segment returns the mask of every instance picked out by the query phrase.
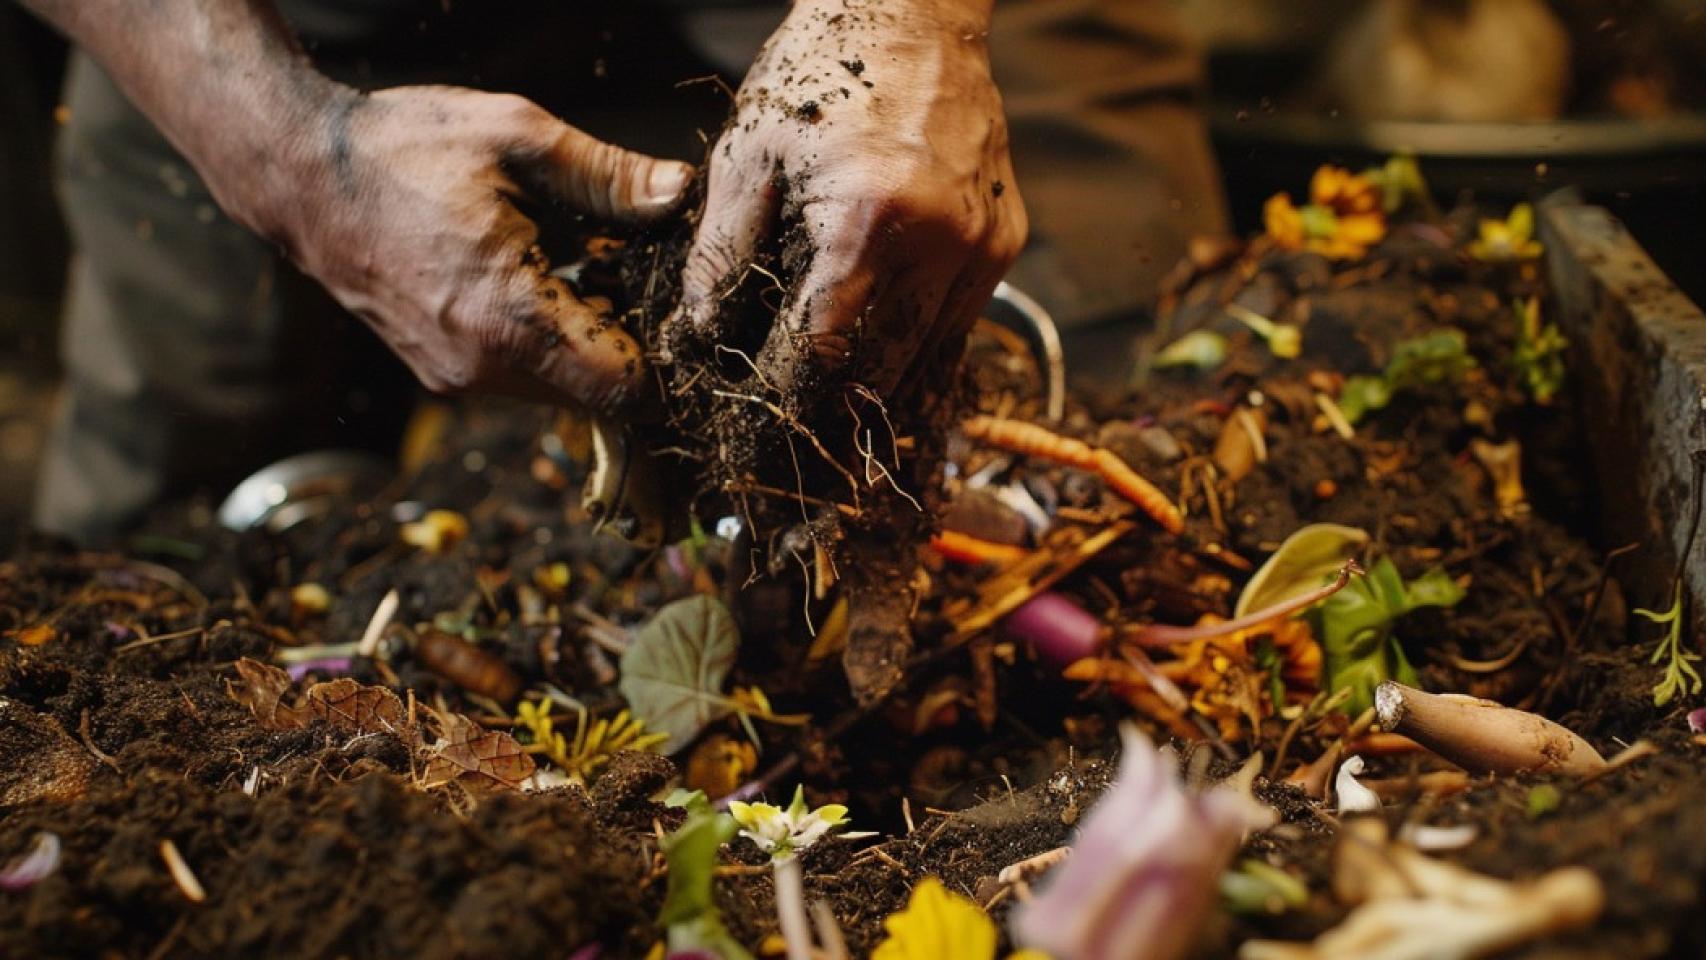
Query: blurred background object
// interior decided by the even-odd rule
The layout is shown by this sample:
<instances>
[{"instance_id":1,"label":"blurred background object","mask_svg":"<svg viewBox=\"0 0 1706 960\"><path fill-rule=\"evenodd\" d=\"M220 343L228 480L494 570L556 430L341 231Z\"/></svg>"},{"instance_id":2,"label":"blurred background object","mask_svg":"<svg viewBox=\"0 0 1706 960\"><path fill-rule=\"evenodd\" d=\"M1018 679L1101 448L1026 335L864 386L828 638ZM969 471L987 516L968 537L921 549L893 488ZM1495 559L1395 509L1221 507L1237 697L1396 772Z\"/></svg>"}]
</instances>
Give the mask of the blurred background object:
<instances>
[{"instance_id":1,"label":"blurred background object","mask_svg":"<svg viewBox=\"0 0 1706 960\"><path fill-rule=\"evenodd\" d=\"M1706 5L1692 0L1386 0L1180 0L1181 17L1207 50L1211 91L1210 128L1238 230L1258 229L1262 201L1303 181L1323 161L1358 169L1396 152L1414 152L1442 204L1466 194L1487 202L1515 202L1572 184L1619 216L1672 278L1696 301L1706 299L1706 273L1697 266L1706 216Z\"/></svg>"},{"instance_id":2,"label":"blurred background object","mask_svg":"<svg viewBox=\"0 0 1706 960\"><path fill-rule=\"evenodd\" d=\"M56 36L12 3L0 4L0 552L13 542L27 513L57 370L54 347L56 321L66 273L66 246L51 184L49 165L65 46Z\"/></svg>"}]
</instances>

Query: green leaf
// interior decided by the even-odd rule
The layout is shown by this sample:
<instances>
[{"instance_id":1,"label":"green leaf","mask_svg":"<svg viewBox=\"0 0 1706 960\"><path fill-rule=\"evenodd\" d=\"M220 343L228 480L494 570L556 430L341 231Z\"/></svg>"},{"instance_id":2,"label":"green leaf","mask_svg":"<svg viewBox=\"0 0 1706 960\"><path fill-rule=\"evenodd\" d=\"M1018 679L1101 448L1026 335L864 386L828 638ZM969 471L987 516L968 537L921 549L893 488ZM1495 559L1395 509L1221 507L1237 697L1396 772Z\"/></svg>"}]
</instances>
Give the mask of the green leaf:
<instances>
[{"instance_id":1,"label":"green leaf","mask_svg":"<svg viewBox=\"0 0 1706 960\"><path fill-rule=\"evenodd\" d=\"M1394 392L1415 386L1454 381L1476 366L1476 361L1468 353L1465 335L1458 329L1444 328L1425 335L1400 342L1395 346L1393 356L1385 371L1385 378Z\"/></svg>"},{"instance_id":2,"label":"green leaf","mask_svg":"<svg viewBox=\"0 0 1706 960\"><path fill-rule=\"evenodd\" d=\"M1701 660L1700 655L1684 648L1682 634L1683 624L1681 582L1675 584L1672 606L1662 613L1637 607L1632 613L1656 624L1669 624L1650 658L1652 664L1665 663L1665 670L1661 679L1653 688L1654 707L1663 707L1679 694L1699 694L1703 684L1701 676L1691 662Z\"/></svg>"},{"instance_id":3,"label":"green leaf","mask_svg":"<svg viewBox=\"0 0 1706 960\"><path fill-rule=\"evenodd\" d=\"M1338 405L1348 421L1355 424L1370 412L1386 408L1395 394L1420 386L1456 381L1476 366L1476 360L1468 353L1465 335L1454 328L1445 328L1395 344L1393 356L1380 376L1350 376L1341 389Z\"/></svg>"},{"instance_id":4,"label":"green leaf","mask_svg":"<svg viewBox=\"0 0 1706 960\"><path fill-rule=\"evenodd\" d=\"M1301 881L1286 871L1257 859L1251 858L1244 861L1238 868L1227 871L1220 876L1219 888L1223 904L1233 913L1242 915L1279 914L1289 910L1300 909L1308 904L1308 889Z\"/></svg>"},{"instance_id":5,"label":"green leaf","mask_svg":"<svg viewBox=\"0 0 1706 960\"><path fill-rule=\"evenodd\" d=\"M1435 567L1422 576L1404 586L1407 597L1406 612L1425 607L1437 607L1448 608L1456 605L1464 597L1464 591L1443 569Z\"/></svg>"},{"instance_id":6,"label":"green leaf","mask_svg":"<svg viewBox=\"0 0 1706 960\"><path fill-rule=\"evenodd\" d=\"M714 882L719 848L738 832L738 827L730 815L711 811L707 803L694 812L695 804L690 799L685 804L691 812L684 825L665 837L661 845L668 867L667 894L658 922L666 928L670 952L698 950L708 951L726 960L751 960L750 954L730 935L724 926L714 900ZM697 794L701 801L704 795L696 790L687 795Z\"/></svg>"},{"instance_id":7,"label":"green leaf","mask_svg":"<svg viewBox=\"0 0 1706 960\"><path fill-rule=\"evenodd\" d=\"M1337 573L1345 561L1356 554L1369 540L1368 534L1361 529L1334 524L1320 523L1304 526L1289 536L1252 577L1240 594L1233 614L1234 618L1284 602L1318 588Z\"/></svg>"},{"instance_id":8,"label":"green leaf","mask_svg":"<svg viewBox=\"0 0 1706 960\"><path fill-rule=\"evenodd\" d=\"M1525 809L1528 819L1537 819L1558 809L1562 801L1562 795L1556 786L1549 784L1539 784L1530 789L1526 797Z\"/></svg>"},{"instance_id":9,"label":"green leaf","mask_svg":"<svg viewBox=\"0 0 1706 960\"><path fill-rule=\"evenodd\" d=\"M712 814L713 810L709 799L703 790L696 789L690 790L677 786L664 800L665 806L684 810L690 815Z\"/></svg>"},{"instance_id":10,"label":"green leaf","mask_svg":"<svg viewBox=\"0 0 1706 960\"><path fill-rule=\"evenodd\" d=\"M1389 404L1393 392L1384 377L1358 375L1348 378L1341 389L1338 405L1348 422L1355 424L1370 412L1382 409Z\"/></svg>"},{"instance_id":11,"label":"green leaf","mask_svg":"<svg viewBox=\"0 0 1706 960\"><path fill-rule=\"evenodd\" d=\"M728 610L714 598L698 595L668 604L638 631L621 661L620 689L636 715L644 718L648 729L669 734L661 750L670 754L682 748L707 725L728 714L732 708L722 691L725 678L735 662L740 642L739 632Z\"/></svg>"},{"instance_id":12,"label":"green leaf","mask_svg":"<svg viewBox=\"0 0 1706 960\"><path fill-rule=\"evenodd\" d=\"M1150 364L1153 369L1188 368L1197 371L1208 371L1220 366L1226 360L1227 346L1225 337L1218 333L1206 330L1199 330L1184 335L1166 346L1153 357Z\"/></svg>"},{"instance_id":13,"label":"green leaf","mask_svg":"<svg viewBox=\"0 0 1706 960\"><path fill-rule=\"evenodd\" d=\"M1355 580L1311 611L1312 624L1323 648L1329 692L1350 691L1343 709L1354 718L1372 705L1374 689L1383 681L1393 678L1412 686L1419 686L1415 673L1392 634L1393 623L1406 613L1426 606L1449 607L1460 601L1464 592L1438 567L1406 585L1390 558L1383 557L1361 578Z\"/></svg>"}]
</instances>

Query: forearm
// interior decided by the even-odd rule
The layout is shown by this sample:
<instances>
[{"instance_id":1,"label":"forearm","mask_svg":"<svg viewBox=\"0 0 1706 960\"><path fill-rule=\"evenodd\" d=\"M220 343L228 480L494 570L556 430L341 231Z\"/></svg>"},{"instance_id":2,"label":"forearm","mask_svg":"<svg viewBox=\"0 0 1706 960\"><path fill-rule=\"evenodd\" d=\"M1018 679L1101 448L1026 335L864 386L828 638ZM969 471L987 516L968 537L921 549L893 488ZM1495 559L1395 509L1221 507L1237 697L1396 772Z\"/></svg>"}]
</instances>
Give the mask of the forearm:
<instances>
[{"instance_id":1,"label":"forearm","mask_svg":"<svg viewBox=\"0 0 1706 960\"><path fill-rule=\"evenodd\" d=\"M313 71L270 0L23 0L23 4L89 53L200 173L222 205L236 218L266 234L275 232L271 210L292 191L309 156L325 154L339 98L355 96Z\"/></svg>"}]
</instances>

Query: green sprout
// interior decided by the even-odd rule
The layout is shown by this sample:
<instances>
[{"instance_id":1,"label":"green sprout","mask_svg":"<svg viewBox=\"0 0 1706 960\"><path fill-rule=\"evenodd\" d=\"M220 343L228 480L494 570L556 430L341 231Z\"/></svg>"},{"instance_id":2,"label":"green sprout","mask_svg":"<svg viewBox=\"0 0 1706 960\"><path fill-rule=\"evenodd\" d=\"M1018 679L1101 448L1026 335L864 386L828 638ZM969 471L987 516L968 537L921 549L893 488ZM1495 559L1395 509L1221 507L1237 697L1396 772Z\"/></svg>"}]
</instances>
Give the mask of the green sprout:
<instances>
[{"instance_id":1,"label":"green sprout","mask_svg":"<svg viewBox=\"0 0 1706 960\"><path fill-rule=\"evenodd\" d=\"M1438 219L1438 211L1433 202L1431 193L1413 154L1399 153L1389 157L1380 167L1370 167L1362 172L1381 190L1383 211L1389 216L1398 212L1409 202L1414 201L1428 219Z\"/></svg>"},{"instance_id":2,"label":"green sprout","mask_svg":"<svg viewBox=\"0 0 1706 960\"><path fill-rule=\"evenodd\" d=\"M1637 607L1633 613L1653 623L1666 625L1666 630L1649 661L1653 664L1666 663L1663 678L1652 688L1654 707L1663 707L1680 693L1691 695L1701 692L1703 680L1692 663L1701 659L1700 655L1684 649L1682 642L1682 628L1683 624L1681 583L1678 579L1673 589L1673 604L1663 613Z\"/></svg>"},{"instance_id":3,"label":"green sprout","mask_svg":"<svg viewBox=\"0 0 1706 960\"><path fill-rule=\"evenodd\" d=\"M728 960L751 960L751 955L735 940L724 925L713 894L719 847L733 838L739 828L732 816L714 810L703 792L677 790L665 801L669 806L684 809L688 815L683 825L662 839L661 847L668 866L667 891L659 922L666 932L667 949L671 955L700 951Z\"/></svg>"},{"instance_id":4,"label":"green sprout","mask_svg":"<svg viewBox=\"0 0 1706 960\"><path fill-rule=\"evenodd\" d=\"M1538 297L1516 303L1514 310L1516 321L1516 345L1511 361L1524 387L1536 403L1547 406L1562 388L1566 374L1564 354L1569 342L1554 324L1542 325Z\"/></svg>"},{"instance_id":5,"label":"green sprout","mask_svg":"<svg viewBox=\"0 0 1706 960\"><path fill-rule=\"evenodd\" d=\"M1355 424L1370 412L1384 409L1396 394L1421 387L1460 380L1477 365L1475 359L1468 354L1465 336L1460 330L1445 328L1422 336L1399 342L1396 346L1392 357L1381 374L1352 376L1345 382L1337 402L1341 411L1350 423Z\"/></svg>"},{"instance_id":6,"label":"green sprout","mask_svg":"<svg viewBox=\"0 0 1706 960\"><path fill-rule=\"evenodd\" d=\"M1557 810L1562 802L1562 796L1557 787L1551 784L1539 784L1530 789L1526 796L1525 811L1528 818L1532 820L1541 818Z\"/></svg>"},{"instance_id":7,"label":"green sprout","mask_svg":"<svg viewBox=\"0 0 1706 960\"><path fill-rule=\"evenodd\" d=\"M1298 357L1301 351L1302 337L1299 327L1278 323L1237 303L1228 303L1224 309L1229 315L1238 320L1266 342L1271 353L1277 358L1288 359Z\"/></svg>"},{"instance_id":8,"label":"green sprout","mask_svg":"<svg viewBox=\"0 0 1706 960\"><path fill-rule=\"evenodd\" d=\"M1285 870L1255 858L1248 858L1237 867L1220 875L1219 886L1222 902L1230 912L1242 915L1275 915L1305 907L1309 898L1308 889L1300 880Z\"/></svg>"},{"instance_id":9,"label":"green sprout","mask_svg":"<svg viewBox=\"0 0 1706 960\"><path fill-rule=\"evenodd\" d=\"M1390 558L1383 557L1371 567L1366 576L1355 580L1309 612L1323 648L1329 692L1349 691L1344 708L1353 718L1373 704L1373 691L1383 682L1392 678L1411 686L1419 686L1418 679L1392 632L1396 621L1405 614L1424 607L1451 607L1460 601L1465 593L1441 568L1434 568L1415 580L1404 582Z\"/></svg>"},{"instance_id":10,"label":"green sprout","mask_svg":"<svg viewBox=\"0 0 1706 960\"><path fill-rule=\"evenodd\" d=\"M1199 330L1184 335L1160 350L1152 359L1150 365L1154 369L1187 369L1194 372L1208 371L1217 368L1225 361L1227 354L1227 345L1225 337L1218 333L1206 330Z\"/></svg>"},{"instance_id":11,"label":"green sprout","mask_svg":"<svg viewBox=\"0 0 1706 960\"><path fill-rule=\"evenodd\" d=\"M1701 675L1692 664L1702 657L1683 646L1683 626L1686 621L1683 592L1684 575L1698 533L1702 510L1702 482L1706 477L1706 448L1692 452L1693 472L1691 487L1693 502L1688 532L1678 558L1671 584L1672 604L1663 612L1640 608L1633 610L1634 614L1656 624L1665 625L1665 631L1649 662L1655 665L1664 662L1664 674L1652 689L1654 707L1663 707L1679 694L1694 695L1701 692L1703 684Z\"/></svg>"}]
</instances>

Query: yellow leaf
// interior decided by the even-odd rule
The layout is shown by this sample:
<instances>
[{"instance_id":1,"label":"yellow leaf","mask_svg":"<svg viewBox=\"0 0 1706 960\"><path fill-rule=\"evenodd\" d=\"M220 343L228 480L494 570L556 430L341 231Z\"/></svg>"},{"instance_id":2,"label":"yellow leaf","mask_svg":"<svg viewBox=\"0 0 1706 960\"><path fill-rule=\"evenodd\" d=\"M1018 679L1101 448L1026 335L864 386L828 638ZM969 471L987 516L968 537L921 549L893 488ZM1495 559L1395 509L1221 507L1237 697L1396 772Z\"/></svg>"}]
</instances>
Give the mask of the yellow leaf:
<instances>
[{"instance_id":1,"label":"yellow leaf","mask_svg":"<svg viewBox=\"0 0 1706 960\"><path fill-rule=\"evenodd\" d=\"M884 920L884 927L890 936L871 953L872 960L992 960L996 948L997 932L994 923L973 901L947 890L936 878L927 877L914 889L906 907Z\"/></svg>"}]
</instances>

